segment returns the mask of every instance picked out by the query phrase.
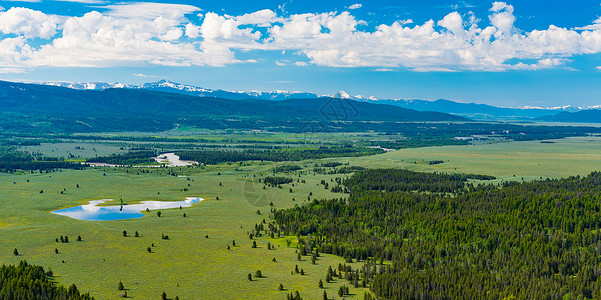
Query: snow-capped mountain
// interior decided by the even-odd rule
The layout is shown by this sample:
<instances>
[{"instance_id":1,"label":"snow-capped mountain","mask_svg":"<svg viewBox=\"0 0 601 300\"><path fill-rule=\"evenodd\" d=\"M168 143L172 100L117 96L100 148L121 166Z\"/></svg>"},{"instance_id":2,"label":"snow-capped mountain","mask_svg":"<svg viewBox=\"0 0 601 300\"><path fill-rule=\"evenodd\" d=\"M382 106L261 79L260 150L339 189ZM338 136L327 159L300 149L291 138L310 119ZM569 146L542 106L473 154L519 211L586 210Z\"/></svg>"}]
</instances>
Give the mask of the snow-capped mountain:
<instances>
[{"instance_id":1,"label":"snow-capped mountain","mask_svg":"<svg viewBox=\"0 0 601 300\"><path fill-rule=\"evenodd\" d=\"M55 82L45 82L41 84L47 85L58 86L81 90L102 90L114 88L141 89L183 94L202 97L222 98L235 100L246 99L279 100L306 98L318 98L317 94L297 91L229 91L208 89L196 86L177 83L165 80L139 85L134 85L119 83L99 83L101 82L85 83Z\"/></svg>"},{"instance_id":2,"label":"snow-capped mountain","mask_svg":"<svg viewBox=\"0 0 601 300\"><path fill-rule=\"evenodd\" d=\"M136 88L136 86L127 84L119 83L94 82L86 83L82 83L60 82L44 82L40 84L46 85L63 87L80 90L103 90L113 88Z\"/></svg>"},{"instance_id":3,"label":"snow-capped mountain","mask_svg":"<svg viewBox=\"0 0 601 300\"><path fill-rule=\"evenodd\" d=\"M565 112L575 112L583 110L600 109L601 105L582 107L576 107L570 105L544 108L542 107L526 106L514 108L498 107L484 104L470 103L463 103L442 99L434 101L427 100L379 99L372 96L366 97L359 95L353 96L342 90L332 95L318 95L310 92L292 91L230 91L209 89L196 86L177 83L165 80L155 82L135 85L119 83L105 83L101 82L83 83L55 82L44 82L45 85L58 86L81 90L102 90L114 88L140 89L183 94L201 97L220 98L236 100L251 99L272 100L276 101L290 99L312 99L325 97L359 101L380 104L386 104L421 111L433 111L452 114L479 120L531 120L544 116Z\"/></svg>"}]
</instances>

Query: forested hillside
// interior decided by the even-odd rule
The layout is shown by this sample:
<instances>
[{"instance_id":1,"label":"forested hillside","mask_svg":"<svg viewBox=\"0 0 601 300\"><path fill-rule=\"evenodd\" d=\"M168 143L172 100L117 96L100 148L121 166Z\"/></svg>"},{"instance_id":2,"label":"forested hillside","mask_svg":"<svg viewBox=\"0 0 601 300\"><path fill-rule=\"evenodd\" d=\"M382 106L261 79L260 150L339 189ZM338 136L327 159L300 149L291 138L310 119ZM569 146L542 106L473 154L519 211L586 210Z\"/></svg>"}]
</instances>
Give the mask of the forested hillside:
<instances>
[{"instance_id":1,"label":"forested hillside","mask_svg":"<svg viewBox=\"0 0 601 300\"><path fill-rule=\"evenodd\" d=\"M574 177L525 183L507 183L502 186L465 183L459 184L461 176L416 173L402 170L385 169L361 171L345 182L352 191L348 199L316 200L307 205L278 211L274 214L278 230L283 234L297 234L306 251L332 253L344 257L349 261L359 260L365 262L364 267L357 270L342 265L339 270L323 274L329 279L335 276L349 280L351 284L368 286L379 297L386 299L413 299L417 298L454 299L462 298L487 299L498 299L510 297L538 299L557 299L568 295L599 299L601 295L601 267L599 262L601 244L601 173L595 172L585 177Z\"/></svg>"},{"instance_id":2,"label":"forested hillside","mask_svg":"<svg viewBox=\"0 0 601 300\"><path fill-rule=\"evenodd\" d=\"M12 300L23 299L66 300L91 300L95 299L88 294L81 294L76 287L73 283L68 289L55 284L48 278L52 275L51 272L47 272L40 266L31 265L23 261L18 266L8 265L10 266L2 265L0 268L0 299Z\"/></svg>"}]
</instances>

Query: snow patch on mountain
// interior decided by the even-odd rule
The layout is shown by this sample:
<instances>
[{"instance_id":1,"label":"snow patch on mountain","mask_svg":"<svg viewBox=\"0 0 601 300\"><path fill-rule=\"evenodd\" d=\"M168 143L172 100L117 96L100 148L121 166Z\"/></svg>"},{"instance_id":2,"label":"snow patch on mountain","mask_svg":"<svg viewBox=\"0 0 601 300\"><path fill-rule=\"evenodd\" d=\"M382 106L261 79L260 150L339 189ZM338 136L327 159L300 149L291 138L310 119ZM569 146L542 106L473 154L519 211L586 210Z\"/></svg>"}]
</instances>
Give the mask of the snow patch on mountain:
<instances>
[{"instance_id":1,"label":"snow patch on mountain","mask_svg":"<svg viewBox=\"0 0 601 300\"><path fill-rule=\"evenodd\" d=\"M420 110L417 106L423 106L427 107L444 100L431 101L427 100L399 99L380 99L373 96L368 97L360 95L353 96L342 90L332 95L318 95L310 92L274 90L275 91L259 91L255 90L247 91L227 91L219 89L215 90L196 86L177 83L166 80L161 80L156 82L147 83L140 85L135 85L120 83L92 82L86 83L58 82L43 82L42 84L46 85L57 86L81 90L102 90L114 88L141 89L184 94L193 96L232 99L232 100L249 99L271 100L276 101L290 99L306 99L326 97L375 103L385 103L408 108ZM582 110L601 109L601 105L597 105L584 107L578 107L570 105L550 107L527 106L517 107L507 107L508 109L540 111L559 112L574 112ZM461 104L460 102L448 101L451 105L452 103Z\"/></svg>"}]
</instances>

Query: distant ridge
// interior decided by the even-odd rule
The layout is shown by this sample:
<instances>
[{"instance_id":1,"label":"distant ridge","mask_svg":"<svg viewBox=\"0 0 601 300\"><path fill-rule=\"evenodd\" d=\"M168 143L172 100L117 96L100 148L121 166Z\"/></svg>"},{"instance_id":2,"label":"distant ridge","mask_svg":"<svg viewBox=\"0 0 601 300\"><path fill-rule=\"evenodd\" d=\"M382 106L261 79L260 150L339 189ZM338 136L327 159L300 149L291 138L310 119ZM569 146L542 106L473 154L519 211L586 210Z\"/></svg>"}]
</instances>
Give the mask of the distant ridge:
<instances>
[{"instance_id":1,"label":"distant ridge","mask_svg":"<svg viewBox=\"0 0 601 300\"><path fill-rule=\"evenodd\" d=\"M582 110L596 109L601 108L601 105L586 107L574 107L569 105L547 108L526 106L515 108L506 108L483 104L471 103L464 103L441 99L434 101L416 99L412 100L395 99L380 99L358 95L353 96L342 90L332 95L319 95L310 92L294 91L235 91L215 90L196 86L177 83L165 80L161 80L156 82L134 85L119 83L105 83L101 82L83 83L53 82L46 82L41 84L65 87L80 90L96 90L100 91L113 88L136 89L141 89L181 94L198 97L230 99L235 100L254 99L278 101L290 99L305 99L328 98L328 97L379 104L386 104L419 111L435 111L464 117L477 120L524 121L536 121L537 118L561 112L574 112Z\"/></svg>"},{"instance_id":2,"label":"distant ridge","mask_svg":"<svg viewBox=\"0 0 601 300\"><path fill-rule=\"evenodd\" d=\"M569 112L562 112L554 115L550 115L544 116L537 118L537 120L542 121L557 122L580 123L601 123L601 110L597 109L593 109L589 110L585 110L571 113Z\"/></svg>"},{"instance_id":3,"label":"distant ridge","mask_svg":"<svg viewBox=\"0 0 601 300\"><path fill-rule=\"evenodd\" d=\"M295 128L313 118L320 122L336 123L336 126L344 126L349 122L367 122L390 121L394 122L469 121L465 118L437 112L423 112L382 104L377 104L346 100L342 103L339 99L330 98L296 99L273 101L256 99L236 100L208 97L202 97L142 89L112 88L101 90L78 90L65 87L0 81L0 129L3 120L20 121L11 116L15 114L41 119L45 122L62 122L67 128L69 124L78 124L78 130L95 130L99 131L114 130L164 130L181 123L206 125L212 122L222 129L225 123L242 128L253 128L257 126L291 126Z\"/></svg>"},{"instance_id":4,"label":"distant ridge","mask_svg":"<svg viewBox=\"0 0 601 300\"><path fill-rule=\"evenodd\" d=\"M80 90L104 90L113 88L142 89L174 93L200 97L215 98L221 98L234 100L251 99L274 100L283 100L295 98L318 98L319 96L313 93L294 91L227 91L218 89L216 90L204 88L196 86L177 83L165 80L161 80L156 82L146 83L142 85L135 85L119 83L107 83L103 82L81 83L57 82L42 82L43 85L57 86Z\"/></svg>"}]
</instances>

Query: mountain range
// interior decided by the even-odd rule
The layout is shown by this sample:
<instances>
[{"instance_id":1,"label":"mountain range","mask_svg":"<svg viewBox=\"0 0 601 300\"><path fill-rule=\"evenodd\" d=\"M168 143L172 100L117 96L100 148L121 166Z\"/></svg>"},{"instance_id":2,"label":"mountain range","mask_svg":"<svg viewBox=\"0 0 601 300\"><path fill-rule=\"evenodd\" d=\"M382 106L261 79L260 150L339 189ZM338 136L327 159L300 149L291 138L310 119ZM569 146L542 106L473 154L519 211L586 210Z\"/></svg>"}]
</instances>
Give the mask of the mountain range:
<instances>
[{"instance_id":1,"label":"mountain range","mask_svg":"<svg viewBox=\"0 0 601 300\"><path fill-rule=\"evenodd\" d=\"M333 127L356 126L362 122L420 122L443 121L457 122L470 120L459 116L437 112L422 112L384 104L375 104L336 98L291 99L276 101L257 99L241 99L237 100L212 97L202 97L147 89L117 88L79 90L65 87L0 81L0 129L53 129L60 128L64 131L91 131L134 130L143 131L166 130L172 128L177 124L185 124L197 127L216 129L245 129L288 128L293 131L311 123L322 127L326 126ZM320 128L314 128L310 130L331 130Z\"/></svg>"},{"instance_id":2,"label":"mountain range","mask_svg":"<svg viewBox=\"0 0 601 300\"><path fill-rule=\"evenodd\" d=\"M209 89L196 86L176 83L165 80L155 82L136 85L118 83L106 83L102 82L86 83L46 82L41 84L64 87L80 90L95 90L99 91L114 88L139 89L181 94L206 98L217 98L235 100L246 100L250 99L280 101L290 99L303 99L334 98L378 104L385 104L418 111L433 111L460 116L475 120L504 121L520 121L555 120L549 116L564 112L571 113L581 111L599 109L601 105L586 107L576 107L569 105L549 108L533 107L508 108L476 103L465 103L442 99L433 101L416 99L407 100L401 99L378 99L374 97L352 96L342 90L332 95L319 95L310 92L292 91L230 91ZM567 122L579 122L578 118L570 121L570 115L564 115L560 118ZM601 122L601 119L592 118L597 122Z\"/></svg>"}]
</instances>

